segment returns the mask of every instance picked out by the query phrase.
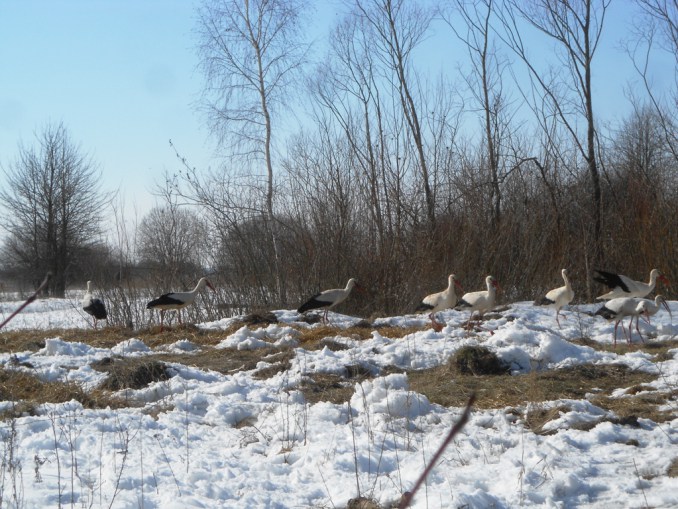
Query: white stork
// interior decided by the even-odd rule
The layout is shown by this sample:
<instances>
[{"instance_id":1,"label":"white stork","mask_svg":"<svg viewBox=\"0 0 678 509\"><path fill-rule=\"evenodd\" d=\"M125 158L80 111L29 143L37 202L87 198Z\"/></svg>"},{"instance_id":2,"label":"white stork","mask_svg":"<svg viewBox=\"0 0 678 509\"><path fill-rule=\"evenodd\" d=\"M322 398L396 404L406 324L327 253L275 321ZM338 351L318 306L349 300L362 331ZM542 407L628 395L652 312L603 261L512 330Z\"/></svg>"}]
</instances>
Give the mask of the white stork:
<instances>
[{"instance_id":1,"label":"white stork","mask_svg":"<svg viewBox=\"0 0 678 509\"><path fill-rule=\"evenodd\" d=\"M650 317L655 315L660 309L662 307L668 312L672 321L672 316L671 311L665 299L662 295L657 295L654 300L648 299L643 299L639 302L638 306L639 316L645 316L648 322Z\"/></svg>"},{"instance_id":2,"label":"white stork","mask_svg":"<svg viewBox=\"0 0 678 509\"><path fill-rule=\"evenodd\" d=\"M185 307L193 303L198 293L206 286L215 292L214 288L207 278L203 277L198 282L196 286L192 291L184 292L172 292L161 295L160 297L149 302L146 307L148 309L156 309L160 310L161 322L160 332L164 331L164 312L167 310L176 310L178 315L179 323L182 324L180 310Z\"/></svg>"},{"instance_id":3,"label":"white stork","mask_svg":"<svg viewBox=\"0 0 678 509\"><path fill-rule=\"evenodd\" d=\"M435 320L435 313L449 308L453 308L457 304L458 298L455 291L455 286L463 291L463 289L453 273L448 276L448 285L446 289L440 292L428 295L420 303L415 310L417 312L430 312L429 317L432 323L434 330L438 331L442 330L443 324Z\"/></svg>"},{"instance_id":4,"label":"white stork","mask_svg":"<svg viewBox=\"0 0 678 509\"><path fill-rule=\"evenodd\" d=\"M596 269L597 276L594 276L594 280L607 286L611 291L596 298L598 300L606 300L624 297L636 297L643 298L653 291L658 279L668 285L669 281L658 269L653 269L650 273L650 279L648 283L633 280L626 276Z\"/></svg>"},{"instance_id":5,"label":"white stork","mask_svg":"<svg viewBox=\"0 0 678 509\"><path fill-rule=\"evenodd\" d=\"M535 300L534 305L541 306L547 306L556 310L556 320L559 327L561 326L559 320L559 314L561 309L572 301L574 297L574 292L568 277L568 273L567 269L562 269L561 274L566 285L549 291L540 299Z\"/></svg>"},{"instance_id":6,"label":"white stork","mask_svg":"<svg viewBox=\"0 0 678 509\"><path fill-rule=\"evenodd\" d=\"M616 346L616 338L618 326L621 322L624 335L625 331L622 321L625 317L631 317L631 321L629 325L629 333L628 342L631 343L631 338L633 318L640 314L639 306L642 299L631 297L621 297L608 300L601 308L596 311L595 316L601 316L610 322L615 321L613 335L615 348Z\"/></svg>"},{"instance_id":7,"label":"white stork","mask_svg":"<svg viewBox=\"0 0 678 509\"><path fill-rule=\"evenodd\" d=\"M304 313L307 311L315 309L324 309L323 322L327 322L328 311L343 302L349 295L354 287L361 291L362 287L356 282L355 278L350 278L347 283L346 287L342 289L331 289L320 292L311 297L297 309L297 313Z\"/></svg>"},{"instance_id":8,"label":"white stork","mask_svg":"<svg viewBox=\"0 0 678 509\"><path fill-rule=\"evenodd\" d=\"M648 299L641 299L638 305L637 310L638 314L636 318L636 328L640 335L639 324L639 320L641 316L650 324L650 317L655 315L660 309L662 307L668 312L672 322L672 314L668 304L662 295L657 295L654 300Z\"/></svg>"},{"instance_id":9,"label":"white stork","mask_svg":"<svg viewBox=\"0 0 678 509\"><path fill-rule=\"evenodd\" d=\"M486 311L490 310L495 306L496 292L499 287L499 284L493 276L489 275L485 279L488 290L472 292L464 294L457 304L456 308L466 309L471 311L466 327L470 328L471 321L475 312L477 312L480 319Z\"/></svg>"},{"instance_id":10,"label":"white stork","mask_svg":"<svg viewBox=\"0 0 678 509\"><path fill-rule=\"evenodd\" d=\"M107 320L107 312L104 304L102 300L93 296L91 292L91 281L87 281L87 287L86 292L81 301L82 309L87 313L93 317L93 325L94 329L97 329L97 324L98 320Z\"/></svg>"}]
</instances>

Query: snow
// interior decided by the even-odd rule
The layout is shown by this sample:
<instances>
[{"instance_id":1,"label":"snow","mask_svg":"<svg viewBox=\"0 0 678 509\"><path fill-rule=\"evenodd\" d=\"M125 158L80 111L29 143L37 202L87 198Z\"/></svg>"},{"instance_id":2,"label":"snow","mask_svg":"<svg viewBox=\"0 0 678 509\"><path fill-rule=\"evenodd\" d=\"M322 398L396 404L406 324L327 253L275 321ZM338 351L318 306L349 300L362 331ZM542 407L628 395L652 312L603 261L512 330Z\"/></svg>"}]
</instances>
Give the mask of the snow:
<instances>
[{"instance_id":1,"label":"snow","mask_svg":"<svg viewBox=\"0 0 678 509\"><path fill-rule=\"evenodd\" d=\"M135 337L108 349L53 337L55 329L82 328L86 319L74 300L36 300L2 330L48 329L43 349L0 355L0 366L32 372L46 381L71 381L89 390L99 385L107 375L92 369L89 364L112 356L141 357L160 352L186 355L186 364L172 363L168 380L123 393L140 404L134 408L93 410L74 402L41 405L35 414L0 422L2 465L0 483L6 507L221 508L342 508L361 493L388 507L413 486L464 408L446 408L411 390L407 373L378 374L388 365L407 370L431 368L446 362L462 346L482 344L509 364L514 374L590 363L625 365L657 376L641 390L677 392L678 380L678 348L658 360L651 353L633 349L607 352L571 342L584 336L597 343L611 344L613 325L591 314L599 305L581 305L566 307L558 329L553 312L522 301L489 316L478 335L462 330L469 314L449 309L437 315L446 325L440 333L432 330L425 314L380 318L374 324L422 328L397 340L387 338L374 329L366 341L337 335L326 338L347 348L307 350L299 342L298 327L318 327L300 322L298 313L290 310L274 311L280 323L251 330L245 326L223 338L214 355L227 355L231 349L262 349L262 360L256 370L223 374L191 367L191 358L203 348L187 339L153 349ZM413 502L414 508L609 507L678 507L678 478L666 474L678 454L678 416L675 397L663 409L674 413L674 420L659 424L641 417L637 427L615 423L614 415L586 399L553 401L534 404L555 413L538 436L525 426L522 417L505 409L473 410L469 422L444 453ZM311 374L344 374L349 365L358 365L376 377L354 384L350 404L307 403L298 387ZM254 376L257 369L266 366L266 350L275 345L291 347L295 353L288 370L266 378ZM656 342L674 340L678 329L664 309L640 328ZM360 318L330 313L332 324L339 329L358 323ZM231 318L197 325L205 329L224 330L235 322ZM21 302L1 302L0 320L9 315ZM678 316L678 303L670 302L673 316ZM0 402L0 410L10 408L13 402ZM622 389L612 396L628 397Z\"/></svg>"}]
</instances>

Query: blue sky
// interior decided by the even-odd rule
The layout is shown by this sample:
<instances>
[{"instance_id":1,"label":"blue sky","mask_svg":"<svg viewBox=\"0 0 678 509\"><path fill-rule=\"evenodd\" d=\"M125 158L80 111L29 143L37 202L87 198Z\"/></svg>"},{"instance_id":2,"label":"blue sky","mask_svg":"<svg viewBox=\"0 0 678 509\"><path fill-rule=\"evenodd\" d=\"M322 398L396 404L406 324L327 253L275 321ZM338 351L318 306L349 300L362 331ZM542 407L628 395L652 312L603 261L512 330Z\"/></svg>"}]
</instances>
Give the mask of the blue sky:
<instances>
[{"instance_id":1,"label":"blue sky","mask_svg":"<svg viewBox=\"0 0 678 509\"><path fill-rule=\"evenodd\" d=\"M102 185L109 191L119 190L124 199L126 216L142 216L155 202L149 191L165 171L177 168L176 158L168 142L170 138L193 166L204 167L217 164L210 158L213 150L201 118L194 108L202 86L202 79L198 70L193 32L198 0L0 0L0 165L5 169L17 157L19 141L32 146L37 133L49 122L63 122L74 141L99 164L103 176ZM597 105L607 120L614 121L628 112L623 90L626 82L633 77L628 58L618 51L619 40L626 32L630 13L628 0L616 0L610 10L606 34L594 78L599 93ZM454 39L446 27L437 23L436 34L429 39L423 52L430 57L429 69L437 71L440 65L455 73L455 58L463 54L448 47ZM309 29L316 32L334 21L339 3L335 2L317 2L322 23L315 22Z\"/></svg>"},{"instance_id":2,"label":"blue sky","mask_svg":"<svg viewBox=\"0 0 678 509\"><path fill-rule=\"evenodd\" d=\"M141 216L153 204L148 192L164 170L174 168L176 159L169 145L169 138L196 165L207 164L212 150L207 143L207 133L193 107L201 88L192 33L197 2L189 0L110 1L106 0L72 1L52 0L39 1L29 0L15 1L3 0L0 4L0 162L4 168L17 157L19 140L33 146L36 132L40 132L47 122L63 122L73 140L100 165L105 189L120 189L127 202L127 213L133 213L133 204L137 204Z\"/></svg>"}]
</instances>

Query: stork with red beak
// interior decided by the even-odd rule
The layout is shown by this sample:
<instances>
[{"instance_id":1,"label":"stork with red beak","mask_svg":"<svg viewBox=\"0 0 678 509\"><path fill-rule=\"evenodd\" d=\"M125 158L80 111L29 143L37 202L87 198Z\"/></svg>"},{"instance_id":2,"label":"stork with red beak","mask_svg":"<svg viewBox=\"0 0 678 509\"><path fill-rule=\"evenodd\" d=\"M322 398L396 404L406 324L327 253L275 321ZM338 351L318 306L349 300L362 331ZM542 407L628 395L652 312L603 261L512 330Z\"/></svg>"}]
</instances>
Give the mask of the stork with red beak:
<instances>
[{"instance_id":1,"label":"stork with red beak","mask_svg":"<svg viewBox=\"0 0 678 509\"><path fill-rule=\"evenodd\" d=\"M537 299L534 303L534 305L545 306L555 309L556 313L556 320L560 328L559 315L561 309L572 301L574 297L574 292L568 277L567 269L562 269L561 274L565 284L564 286L548 291L541 299Z\"/></svg>"},{"instance_id":2,"label":"stork with red beak","mask_svg":"<svg viewBox=\"0 0 678 509\"><path fill-rule=\"evenodd\" d=\"M500 288L497 280L489 274L485 279L487 290L472 292L464 294L457 304L457 308L470 310L471 312L466 327L470 328L474 313L478 313L479 320L483 317L484 313L494 308L496 299L496 291Z\"/></svg>"},{"instance_id":3,"label":"stork with red beak","mask_svg":"<svg viewBox=\"0 0 678 509\"><path fill-rule=\"evenodd\" d=\"M311 297L297 309L297 313L304 313L307 311L315 309L324 309L323 322L327 323L327 317L329 310L334 308L343 302L349 295L354 287L360 291L364 289L358 284L354 278L350 278L345 288L331 289L320 292Z\"/></svg>"},{"instance_id":4,"label":"stork with red beak","mask_svg":"<svg viewBox=\"0 0 678 509\"><path fill-rule=\"evenodd\" d=\"M193 303L198 293L206 286L215 292L215 289L207 278L203 277L198 282L196 286L192 291L184 292L172 292L164 294L157 298L147 303L147 309L156 309L160 310L161 322L160 332L164 331L164 312L167 310L176 310L180 324L182 324L180 310Z\"/></svg>"},{"instance_id":5,"label":"stork with red beak","mask_svg":"<svg viewBox=\"0 0 678 509\"><path fill-rule=\"evenodd\" d=\"M657 280L661 281L668 286L669 280L656 268L651 270L650 275L650 279L648 283L633 280L626 276L600 270L594 270L597 274L593 279L598 282L602 283L610 289L608 293L598 296L596 300L606 300L625 297L633 297L644 298L654 290Z\"/></svg>"},{"instance_id":6,"label":"stork with red beak","mask_svg":"<svg viewBox=\"0 0 678 509\"><path fill-rule=\"evenodd\" d=\"M440 332L445 325L435 320L435 313L446 309L455 307L458 300L455 290L455 286L463 291L463 289L453 273L448 276L448 285L446 289L440 292L426 296L417 307L414 311L421 312L430 312L429 317L435 331Z\"/></svg>"}]
</instances>

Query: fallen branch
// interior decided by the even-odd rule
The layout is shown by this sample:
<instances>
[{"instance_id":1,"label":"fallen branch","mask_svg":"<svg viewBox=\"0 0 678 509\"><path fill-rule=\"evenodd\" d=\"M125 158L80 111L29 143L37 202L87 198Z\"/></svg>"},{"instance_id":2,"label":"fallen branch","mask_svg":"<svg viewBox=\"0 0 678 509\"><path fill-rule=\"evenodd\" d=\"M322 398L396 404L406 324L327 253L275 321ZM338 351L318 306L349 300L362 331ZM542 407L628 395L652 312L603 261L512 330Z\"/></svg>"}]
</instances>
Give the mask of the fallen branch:
<instances>
[{"instance_id":1,"label":"fallen branch","mask_svg":"<svg viewBox=\"0 0 678 509\"><path fill-rule=\"evenodd\" d=\"M467 404L458 422L453 427L444 441L440 446L424 471L418 479L413 489L409 492L405 492L401 498L398 509L405 509L410 505L414 498L414 496L426 479L431 470L435 467L441 456L444 451L454 438L463 428L469 419L471 408L475 400L475 394L471 394Z\"/></svg>"},{"instance_id":2,"label":"fallen branch","mask_svg":"<svg viewBox=\"0 0 678 509\"><path fill-rule=\"evenodd\" d=\"M39 294L47 285L51 277L51 273L47 273L43 281L33 295L32 295L17 309L4 321L0 325L0 329L1 329L28 305L36 299Z\"/></svg>"}]
</instances>

